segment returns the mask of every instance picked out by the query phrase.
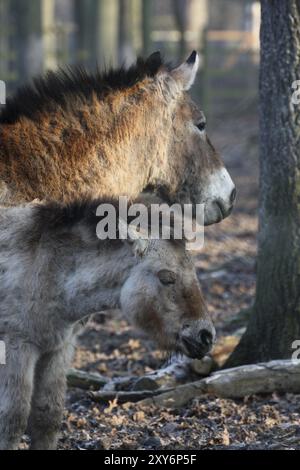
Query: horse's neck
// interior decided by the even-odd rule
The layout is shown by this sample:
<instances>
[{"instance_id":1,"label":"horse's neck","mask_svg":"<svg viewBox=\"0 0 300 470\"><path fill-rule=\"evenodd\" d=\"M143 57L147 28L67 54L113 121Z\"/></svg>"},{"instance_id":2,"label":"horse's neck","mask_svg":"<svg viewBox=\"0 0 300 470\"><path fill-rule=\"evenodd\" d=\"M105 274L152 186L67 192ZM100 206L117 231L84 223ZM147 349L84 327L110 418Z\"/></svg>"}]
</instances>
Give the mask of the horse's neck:
<instances>
[{"instance_id":1,"label":"horse's neck","mask_svg":"<svg viewBox=\"0 0 300 470\"><path fill-rule=\"evenodd\" d=\"M156 181L163 170L165 159L165 149L167 145L166 135L170 132L167 128L169 121L165 116L167 112L166 106L154 94L151 102L149 98L136 99L131 105L129 97L112 114L107 102L102 104L103 109L98 112L98 118L95 126L99 129L96 133L97 141L93 151L96 149L100 160L109 161L109 166L103 165L103 172L106 173L104 181L111 191L116 191L116 195L125 194L135 197L146 187ZM90 112L94 116L93 108L91 107ZM105 135L102 133L105 128Z\"/></svg>"},{"instance_id":2,"label":"horse's neck","mask_svg":"<svg viewBox=\"0 0 300 470\"><path fill-rule=\"evenodd\" d=\"M116 197L124 195L135 199L148 185L156 186L168 173L166 166L166 150L169 131L167 127L171 120L166 118L167 108L156 95L148 91L143 95L135 94L122 97L105 98L103 102L94 101L84 104L76 102L70 104L67 110L58 109L42 116L38 122L26 119L10 126L3 126L0 142L0 180L6 183L0 187L0 201L14 204L35 199L53 198L66 201L73 198L75 193L84 195L90 192L94 195ZM22 133L22 140L15 137ZM13 172L10 165L15 162ZM58 167L58 172L51 169Z\"/></svg>"},{"instance_id":3,"label":"horse's neck","mask_svg":"<svg viewBox=\"0 0 300 470\"><path fill-rule=\"evenodd\" d=\"M115 248L110 246L107 250L105 248L100 252L75 252L70 264L76 267L71 274L65 271L62 281L64 287L67 310L66 313L70 322L74 322L79 320L90 314L104 310L111 309L119 307L120 295L121 290L129 275L131 270L136 263L136 260L129 245L125 243Z\"/></svg>"}]
</instances>

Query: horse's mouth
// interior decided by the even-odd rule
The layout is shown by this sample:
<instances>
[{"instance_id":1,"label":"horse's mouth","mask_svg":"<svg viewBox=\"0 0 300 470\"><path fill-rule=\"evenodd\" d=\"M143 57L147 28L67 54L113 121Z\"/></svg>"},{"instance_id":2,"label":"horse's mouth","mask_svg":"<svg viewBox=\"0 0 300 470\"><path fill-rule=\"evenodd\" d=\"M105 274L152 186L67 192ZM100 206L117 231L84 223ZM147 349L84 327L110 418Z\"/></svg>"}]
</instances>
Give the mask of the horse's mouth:
<instances>
[{"instance_id":1,"label":"horse's mouth","mask_svg":"<svg viewBox=\"0 0 300 470\"><path fill-rule=\"evenodd\" d=\"M225 208L221 201L217 200L216 199L215 203L220 213L220 217L221 217L219 221L220 221L228 217L231 213L233 209L233 205L232 204L229 208Z\"/></svg>"},{"instance_id":2,"label":"horse's mouth","mask_svg":"<svg viewBox=\"0 0 300 470\"><path fill-rule=\"evenodd\" d=\"M206 205L205 220L204 226L208 226L220 222L226 218L230 215L233 209L233 204L229 207L225 207L224 203L220 200L216 200L214 201L210 201L210 203Z\"/></svg>"},{"instance_id":3,"label":"horse's mouth","mask_svg":"<svg viewBox=\"0 0 300 470\"><path fill-rule=\"evenodd\" d=\"M163 350L168 351L174 353L181 354L192 359L201 359L207 355L212 348L213 343L203 343L191 336L180 333L177 333L173 341L170 336L167 343L164 342L159 345Z\"/></svg>"}]
</instances>

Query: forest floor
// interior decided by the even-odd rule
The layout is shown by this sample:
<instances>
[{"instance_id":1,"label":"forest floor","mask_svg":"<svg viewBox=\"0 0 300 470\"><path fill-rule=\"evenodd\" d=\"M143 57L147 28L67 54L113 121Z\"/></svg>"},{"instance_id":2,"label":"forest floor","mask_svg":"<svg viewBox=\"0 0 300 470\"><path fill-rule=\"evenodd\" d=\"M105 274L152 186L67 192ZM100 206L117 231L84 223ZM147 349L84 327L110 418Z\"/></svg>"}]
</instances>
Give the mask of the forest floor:
<instances>
[{"instance_id":1,"label":"forest floor","mask_svg":"<svg viewBox=\"0 0 300 470\"><path fill-rule=\"evenodd\" d=\"M171 410L129 403L121 405L116 400L107 405L101 405L92 401L87 392L77 389L69 389L59 449L262 449L300 449L300 397L291 394L256 396L236 400L222 399L204 395L181 408ZM215 323L219 340L213 353L217 361L222 362L234 347L243 329L245 320L239 312L251 306L255 292L255 275L257 222L258 170L258 129L256 117L244 116L233 121L220 123L211 136L216 147L222 152L227 166L237 186L238 194L236 207L232 215L220 224L205 229L205 246L200 253L195 254L195 260L200 280L209 311ZM112 312L105 316L99 316L96 321L91 321L79 339L73 366L86 371L99 372L107 377L128 376L139 376L157 369L163 365L165 357L151 342L144 338L124 320L119 312Z\"/></svg>"}]
</instances>

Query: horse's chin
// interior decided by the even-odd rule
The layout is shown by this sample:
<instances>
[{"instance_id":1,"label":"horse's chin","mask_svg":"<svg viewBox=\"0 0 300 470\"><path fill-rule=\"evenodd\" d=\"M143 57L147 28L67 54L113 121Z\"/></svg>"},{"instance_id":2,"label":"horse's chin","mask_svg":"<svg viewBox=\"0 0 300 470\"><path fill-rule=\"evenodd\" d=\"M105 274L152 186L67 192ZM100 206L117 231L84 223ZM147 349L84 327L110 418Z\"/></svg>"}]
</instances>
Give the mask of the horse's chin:
<instances>
[{"instance_id":1,"label":"horse's chin","mask_svg":"<svg viewBox=\"0 0 300 470\"><path fill-rule=\"evenodd\" d=\"M204 352L198 351L194 353L190 351L189 351L185 348L183 344L177 342L175 343L167 343L169 344L163 343L158 343L158 346L161 351L170 355L170 356L175 355L182 356L186 357L190 359L202 359L208 353Z\"/></svg>"},{"instance_id":2,"label":"horse's chin","mask_svg":"<svg viewBox=\"0 0 300 470\"><path fill-rule=\"evenodd\" d=\"M206 354L202 352L200 353L196 353L194 354L187 352L182 353L187 357L191 359L195 359L200 360L204 358Z\"/></svg>"}]
</instances>

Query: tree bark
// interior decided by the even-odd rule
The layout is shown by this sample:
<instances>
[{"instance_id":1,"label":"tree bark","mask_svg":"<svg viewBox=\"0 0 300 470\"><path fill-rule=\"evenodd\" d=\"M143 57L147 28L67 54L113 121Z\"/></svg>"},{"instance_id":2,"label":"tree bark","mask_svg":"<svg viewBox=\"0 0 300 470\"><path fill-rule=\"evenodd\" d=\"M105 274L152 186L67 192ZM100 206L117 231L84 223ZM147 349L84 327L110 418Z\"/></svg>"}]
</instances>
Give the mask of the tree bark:
<instances>
[{"instance_id":1,"label":"tree bark","mask_svg":"<svg viewBox=\"0 0 300 470\"><path fill-rule=\"evenodd\" d=\"M292 343L300 337L300 105L293 105L291 100L292 94L292 83L300 77L300 0L262 0L260 92L260 128L261 134L260 157L260 204L256 298L247 329L239 344L224 367L229 367L274 359L290 358L293 352Z\"/></svg>"}]
</instances>

